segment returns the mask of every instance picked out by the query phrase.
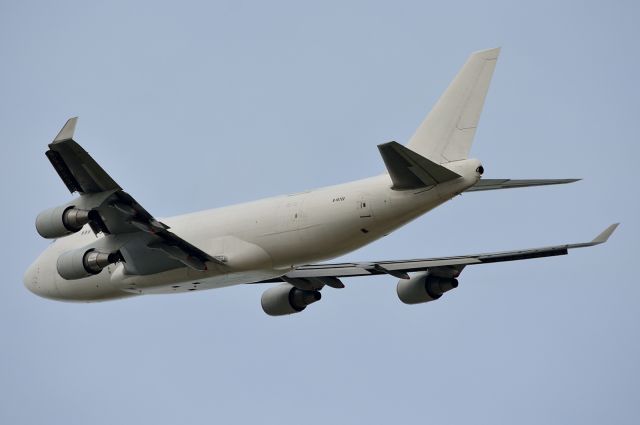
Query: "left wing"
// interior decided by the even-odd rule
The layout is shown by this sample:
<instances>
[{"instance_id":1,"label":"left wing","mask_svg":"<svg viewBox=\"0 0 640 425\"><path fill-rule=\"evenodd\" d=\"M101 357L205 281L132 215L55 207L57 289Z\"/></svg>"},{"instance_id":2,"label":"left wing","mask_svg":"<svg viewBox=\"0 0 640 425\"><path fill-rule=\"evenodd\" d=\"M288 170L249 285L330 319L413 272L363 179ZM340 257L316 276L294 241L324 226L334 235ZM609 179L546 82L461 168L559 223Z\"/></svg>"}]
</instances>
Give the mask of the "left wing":
<instances>
[{"instance_id":1,"label":"left wing","mask_svg":"<svg viewBox=\"0 0 640 425\"><path fill-rule=\"evenodd\" d=\"M316 286L324 284L334 287L341 287L338 278L386 274L403 279L409 279L408 273L414 272L427 271L432 275L453 278L458 276L465 266L471 265L520 260L561 255L566 255L570 249L593 246L606 242L617 227L618 223L609 226L590 242L560 245L538 248L460 256L390 261L381 261L350 263L320 264L300 266L287 274L281 279L303 289L307 282L312 282Z\"/></svg>"},{"instance_id":2,"label":"left wing","mask_svg":"<svg viewBox=\"0 0 640 425\"><path fill-rule=\"evenodd\" d=\"M130 195L124 191L80 145L73 140L73 136L77 121L77 117L69 119L50 145L46 155L70 192L77 192L81 195L74 206L89 211L90 225L95 233L101 232L109 236L120 236L112 239L112 244L122 245L126 269L133 274L146 274L177 267L184 265L197 270L207 270L207 262L222 264L222 262L169 231L169 227L157 220L148 212ZM140 255L143 250L145 255Z\"/></svg>"}]
</instances>

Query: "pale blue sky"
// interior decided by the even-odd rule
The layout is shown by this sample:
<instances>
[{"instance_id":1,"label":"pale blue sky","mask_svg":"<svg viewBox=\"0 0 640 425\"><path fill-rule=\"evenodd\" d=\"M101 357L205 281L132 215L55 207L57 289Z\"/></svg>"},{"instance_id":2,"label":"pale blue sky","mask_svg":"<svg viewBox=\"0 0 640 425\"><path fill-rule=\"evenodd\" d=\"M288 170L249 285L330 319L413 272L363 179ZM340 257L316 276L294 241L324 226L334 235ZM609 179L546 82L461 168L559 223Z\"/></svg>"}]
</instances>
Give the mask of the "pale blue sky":
<instances>
[{"instance_id":1,"label":"pale blue sky","mask_svg":"<svg viewBox=\"0 0 640 425\"><path fill-rule=\"evenodd\" d=\"M640 284L635 274L638 249L638 135L639 9L636 2L483 1L427 2L192 2L41 2L0 0L0 135L5 153L1 171L4 277L0 290L0 424L222 423L518 424L637 424L640 416ZM483 161L487 178L585 178L573 185L464 195L380 241L347 257L356 260L450 255L588 240L613 221L623 223L608 245L572 252L570 256L466 268L458 288L435 303L409 307L397 301L393 277L349 280L345 290L325 289L323 300L300 315L274 319L263 314L259 301L263 286L244 286L186 295L148 297L98 304L65 304L37 298L22 286L22 272L48 243L37 236L32 222L39 211L66 202L70 196L42 153L68 117L80 115L77 139L147 210L160 217L366 177L384 169L375 145L391 140L406 141L471 51L497 46L503 48L472 153Z\"/></svg>"}]
</instances>

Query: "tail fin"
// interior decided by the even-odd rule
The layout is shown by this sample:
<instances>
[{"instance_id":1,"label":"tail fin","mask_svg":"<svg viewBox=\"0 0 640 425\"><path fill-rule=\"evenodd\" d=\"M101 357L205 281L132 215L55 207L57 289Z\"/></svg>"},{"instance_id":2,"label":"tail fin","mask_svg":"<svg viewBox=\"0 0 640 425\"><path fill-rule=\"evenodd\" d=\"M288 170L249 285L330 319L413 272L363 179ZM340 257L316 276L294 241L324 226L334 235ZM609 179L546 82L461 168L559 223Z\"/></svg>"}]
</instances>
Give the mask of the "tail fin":
<instances>
[{"instance_id":1,"label":"tail fin","mask_svg":"<svg viewBox=\"0 0 640 425\"><path fill-rule=\"evenodd\" d=\"M407 147L437 163L443 163L467 158L472 143L488 89L499 54L500 47L473 53L410 140Z\"/></svg>"}]
</instances>

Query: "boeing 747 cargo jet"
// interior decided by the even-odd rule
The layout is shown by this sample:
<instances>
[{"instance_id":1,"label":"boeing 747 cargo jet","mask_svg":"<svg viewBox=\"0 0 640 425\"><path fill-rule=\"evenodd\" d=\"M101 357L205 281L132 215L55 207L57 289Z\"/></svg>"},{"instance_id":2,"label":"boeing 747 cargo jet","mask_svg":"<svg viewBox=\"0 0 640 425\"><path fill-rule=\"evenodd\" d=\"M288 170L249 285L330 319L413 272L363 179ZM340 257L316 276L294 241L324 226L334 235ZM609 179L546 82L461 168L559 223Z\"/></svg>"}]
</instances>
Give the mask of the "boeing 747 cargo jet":
<instances>
[{"instance_id":1,"label":"boeing 747 cargo jet","mask_svg":"<svg viewBox=\"0 0 640 425\"><path fill-rule=\"evenodd\" d=\"M36 229L42 237L55 240L28 269L24 277L25 286L35 294L55 300L74 301L102 301L146 294L167 294L218 288L232 285L262 283L274 284L262 294L261 304L265 313L275 316L297 313L319 300L323 287L344 288L342 279L359 276L388 275L398 280L397 295L403 303L415 304L433 301L458 286L458 277L466 266L568 254L569 249L591 246L605 242L618 225L614 223L590 242L521 250L450 257L341 263L321 263L369 244L462 193L572 182L576 179L537 180L482 179L483 167L479 160L469 158L469 152L500 49L492 49L473 53L406 145L390 142L377 146L387 171L381 175L325 188L158 220L117 184L73 138L77 118L70 118L49 146L46 155L67 188L79 196L63 205L43 211L36 217Z\"/></svg>"}]
</instances>

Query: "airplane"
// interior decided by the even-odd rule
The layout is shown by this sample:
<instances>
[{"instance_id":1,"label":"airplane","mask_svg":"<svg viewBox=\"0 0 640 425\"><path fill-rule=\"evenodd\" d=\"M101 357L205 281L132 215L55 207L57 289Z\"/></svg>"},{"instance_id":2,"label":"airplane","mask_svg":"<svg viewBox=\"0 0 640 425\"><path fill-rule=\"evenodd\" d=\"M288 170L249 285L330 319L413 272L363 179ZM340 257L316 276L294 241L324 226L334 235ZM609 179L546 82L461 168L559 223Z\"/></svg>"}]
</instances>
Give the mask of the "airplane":
<instances>
[{"instance_id":1,"label":"airplane","mask_svg":"<svg viewBox=\"0 0 640 425\"><path fill-rule=\"evenodd\" d=\"M24 274L24 284L32 293L54 300L86 302L118 299L137 295L182 293L242 284L273 283L261 296L261 306L268 315L281 316L300 312L320 298L323 287L344 288L343 279L358 276L387 275L398 280L397 295L404 304L419 304L433 301L458 286L458 277L466 266L562 255L574 248L593 246L607 241L618 225L614 223L589 242L501 252L447 257L343 263L323 263L373 242L462 193L524 187L572 183L578 179L548 179L522 180L481 178L485 169L478 159L468 157L500 49L494 48L473 53L405 146L394 141L377 145L387 172L376 176L329 187L157 220L117 184L73 138L78 117L68 120L46 151L46 156L70 192L79 194L76 198L60 206L44 210L36 217L36 229L42 237L54 240Z\"/></svg>"}]
</instances>

